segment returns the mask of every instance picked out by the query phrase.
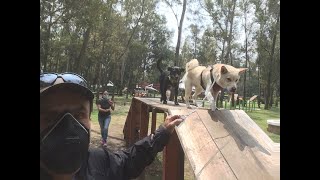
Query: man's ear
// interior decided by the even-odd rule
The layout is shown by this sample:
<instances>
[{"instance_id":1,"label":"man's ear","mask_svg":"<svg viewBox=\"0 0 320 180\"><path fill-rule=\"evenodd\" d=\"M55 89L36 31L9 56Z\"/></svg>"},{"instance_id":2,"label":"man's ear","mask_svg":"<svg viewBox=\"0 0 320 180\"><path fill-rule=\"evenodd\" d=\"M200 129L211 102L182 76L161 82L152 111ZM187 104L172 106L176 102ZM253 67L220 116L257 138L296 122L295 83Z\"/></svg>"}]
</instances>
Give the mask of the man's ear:
<instances>
[{"instance_id":1,"label":"man's ear","mask_svg":"<svg viewBox=\"0 0 320 180\"><path fill-rule=\"evenodd\" d=\"M247 68L238 68L239 72L239 75L243 73L247 70L249 69Z\"/></svg>"},{"instance_id":2,"label":"man's ear","mask_svg":"<svg viewBox=\"0 0 320 180\"><path fill-rule=\"evenodd\" d=\"M221 74L225 74L229 72L228 71L226 67L225 66L221 66Z\"/></svg>"},{"instance_id":3,"label":"man's ear","mask_svg":"<svg viewBox=\"0 0 320 180\"><path fill-rule=\"evenodd\" d=\"M172 67L168 67L167 69L168 71L172 71Z\"/></svg>"}]
</instances>

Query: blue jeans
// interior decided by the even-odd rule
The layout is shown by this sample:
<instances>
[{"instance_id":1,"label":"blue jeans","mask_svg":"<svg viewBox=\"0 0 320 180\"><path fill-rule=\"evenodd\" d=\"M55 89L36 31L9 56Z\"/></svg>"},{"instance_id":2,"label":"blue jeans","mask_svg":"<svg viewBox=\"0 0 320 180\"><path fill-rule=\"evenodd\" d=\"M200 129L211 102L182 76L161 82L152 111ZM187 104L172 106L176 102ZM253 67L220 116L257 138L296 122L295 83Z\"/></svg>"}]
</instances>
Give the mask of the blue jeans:
<instances>
[{"instance_id":1,"label":"blue jeans","mask_svg":"<svg viewBox=\"0 0 320 180\"><path fill-rule=\"evenodd\" d=\"M108 129L111 119L111 115L109 115L105 117L98 117L98 119L101 131L101 135L104 142L108 141L107 140L108 133Z\"/></svg>"}]
</instances>

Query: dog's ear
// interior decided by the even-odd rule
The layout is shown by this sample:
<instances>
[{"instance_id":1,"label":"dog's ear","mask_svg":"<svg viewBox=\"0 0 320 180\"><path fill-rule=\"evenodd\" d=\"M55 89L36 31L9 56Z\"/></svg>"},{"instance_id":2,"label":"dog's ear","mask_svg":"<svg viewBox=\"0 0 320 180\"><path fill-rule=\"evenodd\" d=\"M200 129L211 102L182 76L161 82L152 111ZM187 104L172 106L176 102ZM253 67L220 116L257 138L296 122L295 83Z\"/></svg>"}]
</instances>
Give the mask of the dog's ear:
<instances>
[{"instance_id":1,"label":"dog's ear","mask_svg":"<svg viewBox=\"0 0 320 180\"><path fill-rule=\"evenodd\" d=\"M168 71L172 71L172 67L168 67L167 69Z\"/></svg>"},{"instance_id":2,"label":"dog's ear","mask_svg":"<svg viewBox=\"0 0 320 180\"><path fill-rule=\"evenodd\" d=\"M221 66L221 74L225 74L229 72L228 71L226 67L225 66Z\"/></svg>"},{"instance_id":3,"label":"dog's ear","mask_svg":"<svg viewBox=\"0 0 320 180\"><path fill-rule=\"evenodd\" d=\"M247 68L238 68L239 72L239 75L243 73L247 70L249 69Z\"/></svg>"}]
</instances>

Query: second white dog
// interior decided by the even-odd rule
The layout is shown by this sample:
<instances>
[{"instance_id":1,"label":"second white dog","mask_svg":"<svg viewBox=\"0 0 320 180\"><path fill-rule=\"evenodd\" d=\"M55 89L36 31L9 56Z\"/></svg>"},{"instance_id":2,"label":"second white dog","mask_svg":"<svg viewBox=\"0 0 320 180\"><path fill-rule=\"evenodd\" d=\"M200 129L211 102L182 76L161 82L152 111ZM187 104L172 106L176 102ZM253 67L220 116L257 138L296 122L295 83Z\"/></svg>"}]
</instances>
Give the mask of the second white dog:
<instances>
[{"instance_id":1,"label":"second white dog","mask_svg":"<svg viewBox=\"0 0 320 180\"><path fill-rule=\"evenodd\" d=\"M216 102L219 91L225 88L229 91L234 93L237 88L237 84L239 81L240 75L245 72L248 68L236 68L232 66L224 64L216 64L212 66L204 67L206 66L200 66L197 59L191 59L186 65L186 72L182 80L184 81L185 87L185 99L187 107L190 108L189 98L192 92L192 86L196 87L195 88L195 92L192 97L194 104L197 97L204 89L205 91L205 95L211 102L211 110L214 111L216 110Z\"/></svg>"}]
</instances>

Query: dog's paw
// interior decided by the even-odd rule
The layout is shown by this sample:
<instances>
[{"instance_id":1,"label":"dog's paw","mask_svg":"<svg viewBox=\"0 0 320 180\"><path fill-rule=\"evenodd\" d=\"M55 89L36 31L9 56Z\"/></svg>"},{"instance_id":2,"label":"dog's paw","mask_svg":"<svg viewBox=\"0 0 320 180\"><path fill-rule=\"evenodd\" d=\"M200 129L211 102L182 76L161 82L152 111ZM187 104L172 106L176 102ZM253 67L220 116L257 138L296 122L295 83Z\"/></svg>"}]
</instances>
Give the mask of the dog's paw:
<instances>
[{"instance_id":1,"label":"dog's paw","mask_svg":"<svg viewBox=\"0 0 320 180\"><path fill-rule=\"evenodd\" d=\"M163 101L163 104L167 104L167 101Z\"/></svg>"},{"instance_id":2,"label":"dog's paw","mask_svg":"<svg viewBox=\"0 0 320 180\"><path fill-rule=\"evenodd\" d=\"M175 102L175 105L179 105L179 103L177 102Z\"/></svg>"}]
</instances>

